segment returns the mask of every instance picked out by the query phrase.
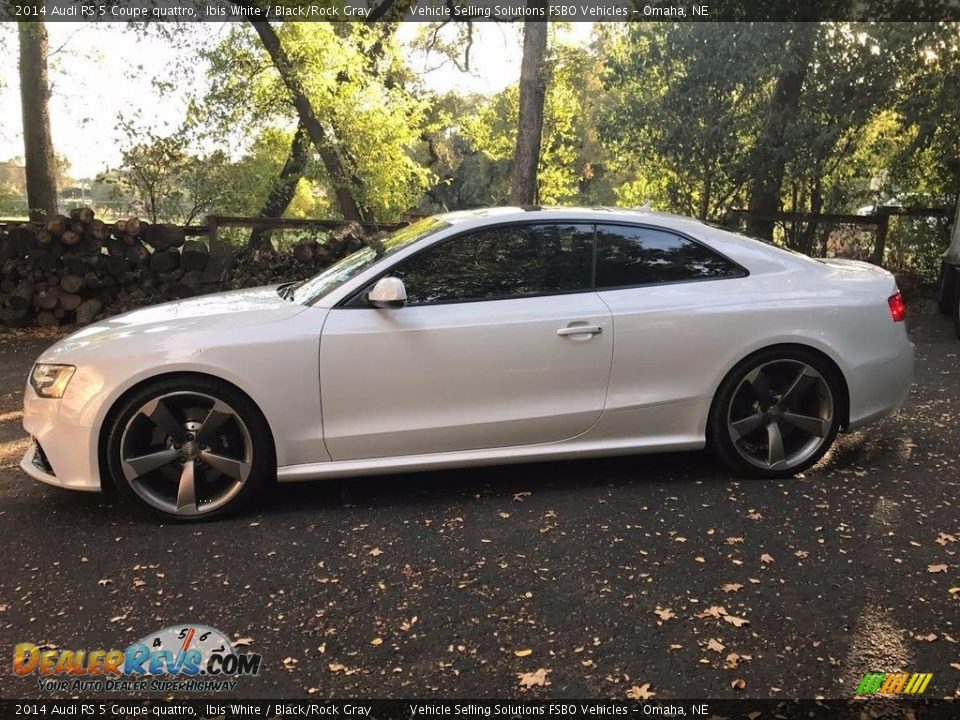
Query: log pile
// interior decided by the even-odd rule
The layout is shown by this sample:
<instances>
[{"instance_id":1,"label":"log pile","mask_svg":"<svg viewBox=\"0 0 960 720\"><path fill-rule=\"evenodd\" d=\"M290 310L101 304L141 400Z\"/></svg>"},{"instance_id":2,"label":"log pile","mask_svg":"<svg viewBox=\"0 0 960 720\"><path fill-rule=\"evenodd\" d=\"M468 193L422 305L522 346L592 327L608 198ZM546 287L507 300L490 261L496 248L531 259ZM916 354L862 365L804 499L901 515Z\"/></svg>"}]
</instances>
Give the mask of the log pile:
<instances>
[{"instance_id":1,"label":"log pile","mask_svg":"<svg viewBox=\"0 0 960 720\"><path fill-rule=\"evenodd\" d=\"M225 283L225 288L234 289L305 279L319 272L334 262L366 245L370 241L358 223L349 223L324 238L308 238L296 243L288 253L276 253L262 250L252 251L246 248L240 249L234 254L234 267L232 275Z\"/></svg>"},{"instance_id":2,"label":"log pile","mask_svg":"<svg viewBox=\"0 0 960 720\"><path fill-rule=\"evenodd\" d=\"M350 224L324 238L308 238L298 242L288 254L240 249L211 253L205 241L187 239L183 227L167 224L150 224L135 217L108 224L96 218L90 208L78 208L43 225L25 224L0 233L0 326L38 326L79 325L142 306L216 291L305 279L368 242L360 225Z\"/></svg>"}]
</instances>

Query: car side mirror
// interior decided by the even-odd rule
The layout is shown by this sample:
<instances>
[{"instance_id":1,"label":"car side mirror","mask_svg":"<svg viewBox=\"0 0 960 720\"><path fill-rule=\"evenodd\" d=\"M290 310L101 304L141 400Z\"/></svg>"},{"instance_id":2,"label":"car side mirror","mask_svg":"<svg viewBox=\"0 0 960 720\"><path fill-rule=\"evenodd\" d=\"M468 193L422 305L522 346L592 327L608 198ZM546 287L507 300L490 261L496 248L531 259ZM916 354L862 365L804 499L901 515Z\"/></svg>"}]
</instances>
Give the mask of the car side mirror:
<instances>
[{"instance_id":1,"label":"car side mirror","mask_svg":"<svg viewBox=\"0 0 960 720\"><path fill-rule=\"evenodd\" d=\"M368 303L372 306L378 308L397 308L402 307L406 304L407 296L403 281L396 277L387 276L380 279L369 292L366 298Z\"/></svg>"}]
</instances>

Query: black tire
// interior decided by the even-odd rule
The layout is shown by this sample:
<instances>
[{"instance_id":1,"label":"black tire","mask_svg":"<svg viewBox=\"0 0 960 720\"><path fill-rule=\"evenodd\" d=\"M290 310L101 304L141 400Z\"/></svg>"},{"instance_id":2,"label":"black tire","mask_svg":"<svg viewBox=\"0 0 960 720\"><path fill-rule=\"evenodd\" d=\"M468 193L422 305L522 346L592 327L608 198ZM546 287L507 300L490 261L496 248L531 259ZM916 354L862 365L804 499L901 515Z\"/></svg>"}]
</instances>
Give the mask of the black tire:
<instances>
[{"instance_id":1,"label":"black tire","mask_svg":"<svg viewBox=\"0 0 960 720\"><path fill-rule=\"evenodd\" d=\"M833 365L817 352L799 346L783 346L765 349L749 357L733 368L718 388L709 416L707 430L707 445L719 460L740 476L767 478L791 477L816 464L832 446L846 412L846 393L842 377ZM801 398L791 394L782 408L776 392L777 386L800 388L802 365L816 372L803 376L804 386L810 385ZM757 383L750 383L747 378L758 370L773 377L764 381L771 403L758 399ZM816 432L811 434L790 423L788 417L819 420ZM735 442L733 425L743 425L734 418L750 422L759 417L759 424ZM748 445L762 448L765 440L769 455L765 458L746 459ZM779 438L780 453L776 454L771 449L769 425L771 421L778 426L774 432ZM761 467L758 463L766 463L775 456L784 458L768 467ZM796 374L796 381L789 381L790 374ZM795 402L805 406L789 408ZM829 401L829 414L825 408Z\"/></svg>"},{"instance_id":2,"label":"black tire","mask_svg":"<svg viewBox=\"0 0 960 720\"><path fill-rule=\"evenodd\" d=\"M952 266L946 263L942 263L941 268L936 287L937 293L937 304L939 312L943 314L949 314L953 312L958 302L960 302L960 291L958 279L958 271Z\"/></svg>"},{"instance_id":3,"label":"black tire","mask_svg":"<svg viewBox=\"0 0 960 720\"><path fill-rule=\"evenodd\" d=\"M175 522L196 522L220 518L239 511L276 479L276 464L272 437L261 411L250 399L225 382L202 376L168 377L143 387L124 398L112 414L106 442L107 462L110 477L121 498L156 516ZM196 459L196 478L191 474L194 514L184 514L191 506L173 512L144 497L161 497L177 467L177 461L184 468L183 457L146 472L135 480L128 480L124 468L131 469L122 456L124 442L153 442L166 433L141 410L160 398L165 406L175 400L181 405L168 408L169 413L178 422L202 417L211 410L202 406L201 401L214 400L213 408L226 406L232 413L211 432L212 444L203 448L223 456L228 442L240 453L244 471L243 478L233 479L206 462L200 454L201 428L182 447L192 446L190 457ZM205 509L202 491L218 482L228 485L230 491L215 502L207 502ZM136 491L132 485L147 478L158 486L146 493L142 483ZM169 445L156 445L146 452L175 452ZM172 499L177 506L182 496L178 495ZM188 452L177 443L178 452ZM196 410L190 407L191 402L198 404ZM137 460L128 454L127 460ZM135 422L146 427L134 426Z\"/></svg>"}]
</instances>

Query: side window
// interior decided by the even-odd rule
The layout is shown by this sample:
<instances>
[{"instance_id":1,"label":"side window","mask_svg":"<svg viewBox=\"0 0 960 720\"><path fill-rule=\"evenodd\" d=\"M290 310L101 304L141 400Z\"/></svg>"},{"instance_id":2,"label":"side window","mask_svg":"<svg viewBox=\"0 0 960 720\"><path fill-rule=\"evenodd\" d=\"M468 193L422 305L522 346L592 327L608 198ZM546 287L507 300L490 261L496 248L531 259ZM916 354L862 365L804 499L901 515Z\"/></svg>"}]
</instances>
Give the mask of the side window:
<instances>
[{"instance_id":1,"label":"side window","mask_svg":"<svg viewBox=\"0 0 960 720\"><path fill-rule=\"evenodd\" d=\"M606 225L597 225L597 252L596 285L598 289L714 278L737 277L744 274L741 268L702 245L669 232L652 228Z\"/></svg>"},{"instance_id":2,"label":"side window","mask_svg":"<svg viewBox=\"0 0 960 720\"><path fill-rule=\"evenodd\" d=\"M575 292L590 289L593 248L593 226L588 224L542 224L493 227L452 238L399 263L389 272L405 282L409 305L515 298L533 295Z\"/></svg>"}]
</instances>

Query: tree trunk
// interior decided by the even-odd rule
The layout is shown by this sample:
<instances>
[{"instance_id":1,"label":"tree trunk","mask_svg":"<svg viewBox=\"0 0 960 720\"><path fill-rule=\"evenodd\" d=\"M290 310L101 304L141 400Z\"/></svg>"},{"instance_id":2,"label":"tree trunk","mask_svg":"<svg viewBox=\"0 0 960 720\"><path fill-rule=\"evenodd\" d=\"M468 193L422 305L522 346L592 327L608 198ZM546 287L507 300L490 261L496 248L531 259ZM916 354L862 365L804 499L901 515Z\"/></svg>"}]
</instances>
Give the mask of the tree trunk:
<instances>
[{"instance_id":1,"label":"tree trunk","mask_svg":"<svg viewBox=\"0 0 960 720\"><path fill-rule=\"evenodd\" d=\"M807 224L800 236L797 251L807 255L814 255L814 243L818 227L818 220L811 219ZM811 192L811 214L816 215L822 211L823 203L822 185L819 176L819 168L815 168L815 171L818 175L814 182Z\"/></svg>"},{"instance_id":2,"label":"tree trunk","mask_svg":"<svg viewBox=\"0 0 960 720\"><path fill-rule=\"evenodd\" d=\"M701 220L707 220L709 216L710 204L712 197L713 163L711 162L706 165L706 170L701 195L698 212L698 218Z\"/></svg>"},{"instance_id":3,"label":"tree trunk","mask_svg":"<svg viewBox=\"0 0 960 720\"><path fill-rule=\"evenodd\" d=\"M347 171L334 145L334 141L330 138L320 122L290 60L286 54L273 27L267 21L249 20L251 25L257 33L265 49L269 55L285 86L290 93L301 123L316 147L326 171L334 186L334 191L344 219L350 221L368 220L367 214L360 206L354 194L354 186L359 179ZM256 4L239 0L232 0L235 4L250 7Z\"/></svg>"},{"instance_id":4,"label":"tree trunk","mask_svg":"<svg viewBox=\"0 0 960 720\"><path fill-rule=\"evenodd\" d=\"M294 195L297 186L306 169L309 158L309 137L302 121L298 126L292 142L288 157L266 200L258 216L269 218L281 217L286 210ZM251 233L248 243L249 248L255 250L265 247L271 249L271 229L258 225Z\"/></svg>"},{"instance_id":5,"label":"tree trunk","mask_svg":"<svg viewBox=\"0 0 960 720\"><path fill-rule=\"evenodd\" d=\"M19 56L20 86L26 174L26 186L30 220L36 221L57 217L57 202L56 171L49 113L49 89L47 69L48 37L44 22L19 22Z\"/></svg>"},{"instance_id":6,"label":"tree trunk","mask_svg":"<svg viewBox=\"0 0 960 720\"><path fill-rule=\"evenodd\" d=\"M512 169L510 202L516 206L534 205L537 198L537 174L542 138L543 117L546 86L545 59L548 25L544 20L524 22L523 52L520 77L518 126L516 152ZM528 7L546 7L546 0L528 0Z\"/></svg>"},{"instance_id":7,"label":"tree trunk","mask_svg":"<svg viewBox=\"0 0 960 720\"><path fill-rule=\"evenodd\" d=\"M785 58L774 87L764 126L753 153L752 166L752 182L748 208L750 213L747 225L747 234L769 240L773 237L774 220L753 215L769 216L779 210L779 202L786 160L786 131L796 115L800 102L803 85L807 74L815 44L818 27L816 23L794 23L793 39L785 50Z\"/></svg>"}]
</instances>

